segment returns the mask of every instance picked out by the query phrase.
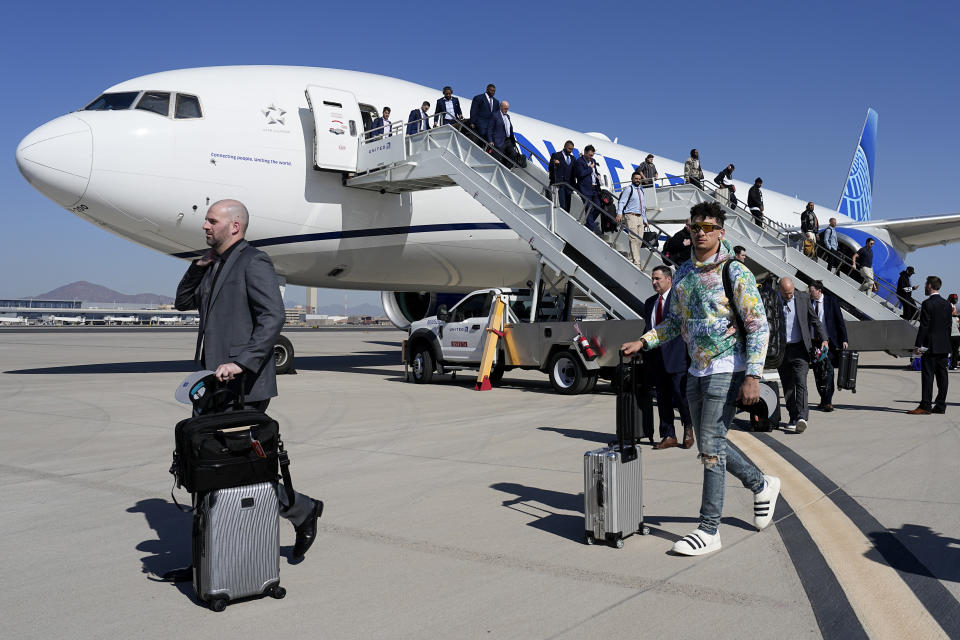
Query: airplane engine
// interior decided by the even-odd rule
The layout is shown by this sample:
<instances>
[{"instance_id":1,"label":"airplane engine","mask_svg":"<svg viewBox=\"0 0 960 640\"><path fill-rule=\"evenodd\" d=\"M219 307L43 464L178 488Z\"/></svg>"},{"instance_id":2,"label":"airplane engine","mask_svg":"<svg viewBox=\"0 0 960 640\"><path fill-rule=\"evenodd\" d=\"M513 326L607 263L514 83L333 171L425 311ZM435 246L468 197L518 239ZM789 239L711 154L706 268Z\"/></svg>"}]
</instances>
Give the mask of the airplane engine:
<instances>
[{"instance_id":1,"label":"airplane engine","mask_svg":"<svg viewBox=\"0 0 960 640\"><path fill-rule=\"evenodd\" d=\"M426 292L406 292L384 291L381 294L381 299L384 310L390 321L399 329L406 330L412 322L434 314L440 304L445 304L450 308L463 298L465 294L457 294Z\"/></svg>"}]
</instances>

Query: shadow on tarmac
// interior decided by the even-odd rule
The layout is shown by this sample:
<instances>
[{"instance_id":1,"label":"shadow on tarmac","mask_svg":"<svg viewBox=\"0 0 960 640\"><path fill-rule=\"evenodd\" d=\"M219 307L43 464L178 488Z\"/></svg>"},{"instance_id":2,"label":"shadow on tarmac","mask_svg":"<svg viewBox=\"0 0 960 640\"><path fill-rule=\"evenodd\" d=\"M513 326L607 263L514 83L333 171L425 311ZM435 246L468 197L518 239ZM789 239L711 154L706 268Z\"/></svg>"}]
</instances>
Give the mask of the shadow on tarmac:
<instances>
[{"instance_id":1,"label":"shadow on tarmac","mask_svg":"<svg viewBox=\"0 0 960 640\"><path fill-rule=\"evenodd\" d=\"M492 489L517 496L502 503L506 507L517 511L533 518L527 525L579 543L584 539L583 493L574 494L524 485L516 483L503 482L490 485ZM666 523L688 523L695 526L699 521L699 517L649 515L645 513L643 517L644 524L651 527L650 535L674 542L682 537L659 528ZM751 532L756 530L753 524L734 517L722 517L721 525L736 527ZM552 510L573 511L577 514L559 513Z\"/></svg>"},{"instance_id":2,"label":"shadow on tarmac","mask_svg":"<svg viewBox=\"0 0 960 640\"><path fill-rule=\"evenodd\" d=\"M558 433L566 437L600 443L604 445L608 444L616 439L616 434L579 429L552 427L538 427L538 430L553 432Z\"/></svg>"},{"instance_id":3,"label":"shadow on tarmac","mask_svg":"<svg viewBox=\"0 0 960 640\"><path fill-rule=\"evenodd\" d=\"M152 361L105 363L61 366L25 369L4 371L5 374L46 374L50 375L65 374L119 374L142 373L165 373L178 372L187 373L197 370L192 360L174 360L172 361Z\"/></svg>"},{"instance_id":4,"label":"shadow on tarmac","mask_svg":"<svg viewBox=\"0 0 960 640\"><path fill-rule=\"evenodd\" d=\"M879 532L873 532L869 535L875 547L864 555L880 564L886 564L899 571L935 578L944 581L960 582L960 539L942 536L925 525L904 524L902 528Z\"/></svg>"},{"instance_id":5,"label":"shadow on tarmac","mask_svg":"<svg viewBox=\"0 0 960 640\"><path fill-rule=\"evenodd\" d=\"M164 499L150 498L138 501L135 505L127 509L127 513L142 513L148 525L155 532L155 537L143 541L136 545L136 549L149 554L141 558L142 570L151 581L160 581L160 576L169 571L191 565L191 545L192 513L180 511L174 504ZM195 597L191 583L175 583L178 590L196 603L201 604Z\"/></svg>"}]
</instances>

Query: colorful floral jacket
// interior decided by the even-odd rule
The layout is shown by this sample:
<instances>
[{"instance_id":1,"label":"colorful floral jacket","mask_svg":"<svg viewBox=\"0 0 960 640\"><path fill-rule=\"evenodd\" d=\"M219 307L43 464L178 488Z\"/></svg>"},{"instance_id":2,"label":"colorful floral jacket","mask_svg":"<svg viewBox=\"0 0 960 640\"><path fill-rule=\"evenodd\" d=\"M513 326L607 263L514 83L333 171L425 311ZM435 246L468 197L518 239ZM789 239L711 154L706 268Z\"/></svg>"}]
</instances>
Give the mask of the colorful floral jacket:
<instances>
[{"instance_id":1,"label":"colorful floral jacket","mask_svg":"<svg viewBox=\"0 0 960 640\"><path fill-rule=\"evenodd\" d=\"M741 263L733 259L733 250L729 242L722 240L719 253L704 263L698 262L695 255L679 266L674 276L674 292L668 313L660 324L642 336L650 349L679 335L686 341L693 368L704 369L715 359L726 355L736 348L744 357L747 375L761 376L768 346L768 325L765 311L753 273ZM722 266L728 260L732 260L730 274L735 304L740 313L747 334L745 340L739 336L736 323L722 283Z\"/></svg>"}]
</instances>

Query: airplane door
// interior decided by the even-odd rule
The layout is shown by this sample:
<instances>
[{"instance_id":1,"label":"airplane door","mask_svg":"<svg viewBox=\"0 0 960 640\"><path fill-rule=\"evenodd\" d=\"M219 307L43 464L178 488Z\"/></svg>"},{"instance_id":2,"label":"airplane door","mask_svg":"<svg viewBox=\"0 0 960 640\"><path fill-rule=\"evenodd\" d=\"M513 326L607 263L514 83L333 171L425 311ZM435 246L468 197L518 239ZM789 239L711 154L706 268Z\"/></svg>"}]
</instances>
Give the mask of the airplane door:
<instances>
[{"instance_id":1,"label":"airplane door","mask_svg":"<svg viewBox=\"0 0 960 640\"><path fill-rule=\"evenodd\" d=\"M351 172L356 172L361 116L356 97L351 92L325 87L309 85L305 93L313 116L315 133L314 138L314 164L316 169Z\"/></svg>"}]
</instances>

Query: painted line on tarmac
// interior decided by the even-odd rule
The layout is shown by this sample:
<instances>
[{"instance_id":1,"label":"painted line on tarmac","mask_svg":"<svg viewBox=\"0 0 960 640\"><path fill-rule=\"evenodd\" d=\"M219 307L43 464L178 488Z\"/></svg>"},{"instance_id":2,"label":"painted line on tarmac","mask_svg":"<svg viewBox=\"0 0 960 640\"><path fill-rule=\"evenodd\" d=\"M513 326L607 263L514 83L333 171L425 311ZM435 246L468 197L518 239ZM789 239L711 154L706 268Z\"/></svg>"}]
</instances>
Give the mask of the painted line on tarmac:
<instances>
[{"instance_id":1,"label":"painted line on tarmac","mask_svg":"<svg viewBox=\"0 0 960 640\"><path fill-rule=\"evenodd\" d=\"M873 540L874 549L900 576L943 629L952 638L960 638L960 604L954 596L912 552L858 502L804 458L776 439L767 434L756 433L752 434L779 454L814 483L835 505L843 511L865 536Z\"/></svg>"},{"instance_id":2,"label":"painted line on tarmac","mask_svg":"<svg viewBox=\"0 0 960 640\"><path fill-rule=\"evenodd\" d=\"M793 508L795 514L826 561L869 637L896 640L909 637L944 638L950 637L894 568L870 558L875 547L870 539L836 503L810 479L780 452L787 453L787 446L775 447L747 433L730 430L727 438L760 467L778 475L781 480L781 495ZM808 463L803 471L815 470Z\"/></svg>"}]
</instances>

